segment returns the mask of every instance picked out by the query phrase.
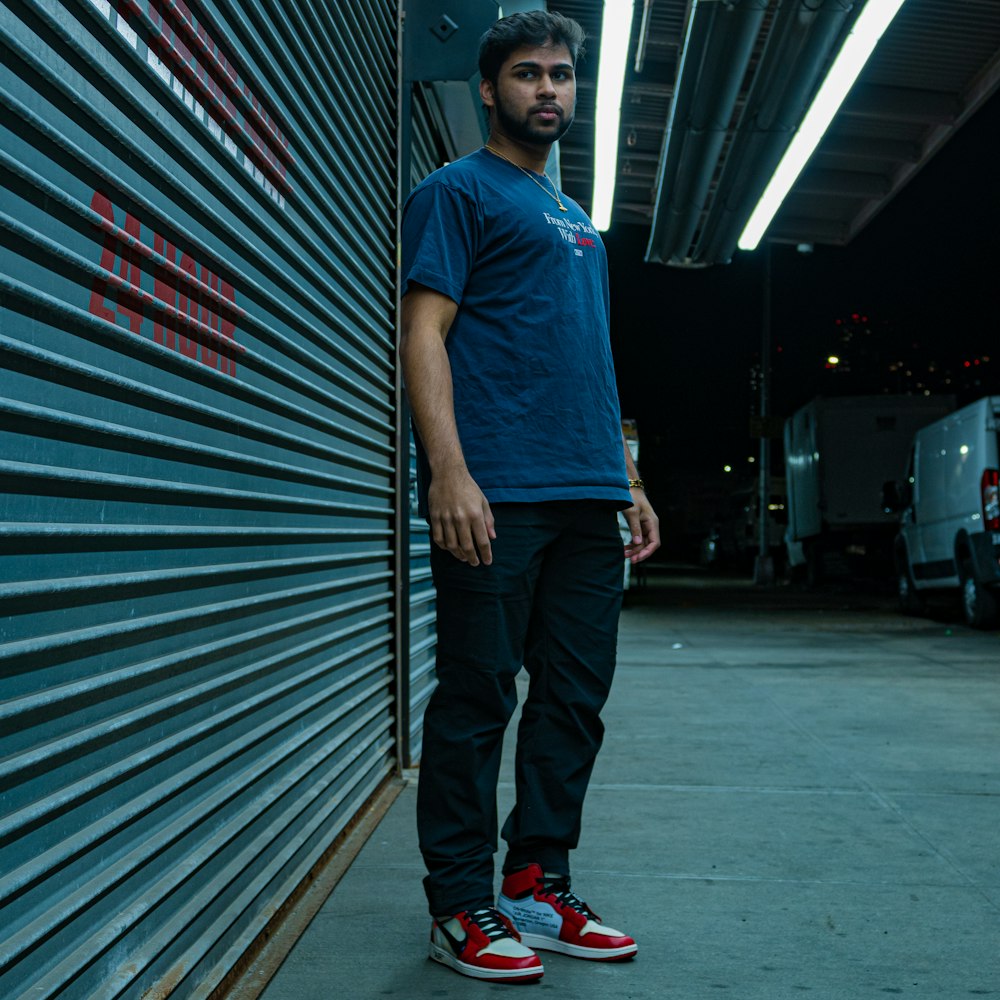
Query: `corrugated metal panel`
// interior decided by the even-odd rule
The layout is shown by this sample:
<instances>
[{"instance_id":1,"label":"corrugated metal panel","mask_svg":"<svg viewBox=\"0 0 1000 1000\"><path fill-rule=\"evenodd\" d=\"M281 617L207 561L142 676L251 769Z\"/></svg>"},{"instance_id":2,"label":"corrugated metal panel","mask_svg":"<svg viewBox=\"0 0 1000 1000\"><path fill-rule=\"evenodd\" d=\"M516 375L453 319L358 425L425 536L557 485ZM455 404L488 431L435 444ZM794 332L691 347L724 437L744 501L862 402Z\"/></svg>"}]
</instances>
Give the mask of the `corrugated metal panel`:
<instances>
[{"instance_id":1,"label":"corrugated metal panel","mask_svg":"<svg viewBox=\"0 0 1000 1000\"><path fill-rule=\"evenodd\" d=\"M395 765L392 696L393 389L396 4L383 0L349 4L101 0L29 0L0 7L0 162L3 168L0 453L4 546L0 659L0 906L4 911L0 996L71 997L207 996Z\"/></svg>"},{"instance_id":2,"label":"corrugated metal panel","mask_svg":"<svg viewBox=\"0 0 1000 1000\"><path fill-rule=\"evenodd\" d=\"M430 568L431 541L428 525L417 511L416 464L415 444L410 440L409 601L409 756L406 764L413 765L419 761L422 743L423 713L435 685L436 629L435 597ZM448 160L440 130L436 122L433 90L429 84L414 84L412 95L412 121L410 133L410 189Z\"/></svg>"},{"instance_id":3,"label":"corrugated metal panel","mask_svg":"<svg viewBox=\"0 0 1000 1000\"><path fill-rule=\"evenodd\" d=\"M965 0L961 3L942 4L934 0L909 0L880 43L877 55L865 70L861 81L870 84L912 89L918 92L931 90L960 95L966 92L977 75L976 70L996 63L1000 40L1000 5L994 0Z\"/></svg>"}]
</instances>

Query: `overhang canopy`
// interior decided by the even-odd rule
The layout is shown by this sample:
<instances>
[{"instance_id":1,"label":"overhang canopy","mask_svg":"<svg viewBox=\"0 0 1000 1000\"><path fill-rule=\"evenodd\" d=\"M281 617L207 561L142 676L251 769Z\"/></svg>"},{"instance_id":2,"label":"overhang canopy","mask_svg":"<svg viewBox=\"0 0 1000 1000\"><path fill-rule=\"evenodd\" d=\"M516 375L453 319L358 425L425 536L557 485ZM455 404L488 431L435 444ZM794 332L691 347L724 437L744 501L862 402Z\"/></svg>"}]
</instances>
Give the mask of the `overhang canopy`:
<instances>
[{"instance_id":1,"label":"overhang canopy","mask_svg":"<svg viewBox=\"0 0 1000 1000\"><path fill-rule=\"evenodd\" d=\"M651 229L646 259L682 266L703 266L730 260L745 222L863 4L858 0L639 0L623 99L614 222L639 223ZM769 242L846 245L1000 85L1000 4L993 0L907 0L764 236ZM588 32L591 58L580 67L576 125L560 143L563 187L579 201L589 205L592 183L594 102L602 0L563 0L547 6L579 21Z\"/></svg>"}]
</instances>

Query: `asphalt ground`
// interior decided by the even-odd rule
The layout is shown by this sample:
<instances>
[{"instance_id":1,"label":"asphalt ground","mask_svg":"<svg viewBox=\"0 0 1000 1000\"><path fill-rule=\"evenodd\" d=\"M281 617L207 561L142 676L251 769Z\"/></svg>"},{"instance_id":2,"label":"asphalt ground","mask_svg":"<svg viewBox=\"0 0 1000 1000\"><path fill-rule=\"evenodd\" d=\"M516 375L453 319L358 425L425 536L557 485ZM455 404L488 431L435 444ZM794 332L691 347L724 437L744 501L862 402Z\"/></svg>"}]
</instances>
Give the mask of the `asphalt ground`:
<instances>
[{"instance_id":1,"label":"asphalt ground","mask_svg":"<svg viewBox=\"0 0 1000 1000\"><path fill-rule=\"evenodd\" d=\"M953 608L942 605L929 620L897 615L889 586L838 584L811 593L788 586L757 588L748 581L678 566L651 567L644 588L629 593L621 622L618 675L605 715L607 733L588 796L582 841L573 858L573 888L612 925L633 934L640 947L635 962L605 965L542 952L546 973L539 984L514 986L470 980L426 958L428 926L414 826L415 785L409 782L262 994L264 1000L473 998L509 991L568 1000L710 1000L847 1000L890 996L962 998L1000 995L1000 633L966 630ZM498 796L503 816L512 796L510 741Z\"/></svg>"}]
</instances>

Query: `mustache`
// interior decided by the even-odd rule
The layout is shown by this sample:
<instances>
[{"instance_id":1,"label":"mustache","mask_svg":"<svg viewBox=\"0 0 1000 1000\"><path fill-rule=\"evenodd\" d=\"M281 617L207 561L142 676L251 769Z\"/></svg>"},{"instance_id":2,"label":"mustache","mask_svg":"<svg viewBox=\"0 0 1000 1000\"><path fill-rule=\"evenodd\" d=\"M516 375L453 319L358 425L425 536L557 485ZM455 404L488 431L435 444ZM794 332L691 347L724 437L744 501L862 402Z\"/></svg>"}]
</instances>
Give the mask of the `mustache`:
<instances>
[{"instance_id":1,"label":"mustache","mask_svg":"<svg viewBox=\"0 0 1000 1000\"><path fill-rule=\"evenodd\" d=\"M542 111L554 113L562 117L564 114L563 109L557 105L549 103L542 103L531 108L529 113L533 114Z\"/></svg>"}]
</instances>

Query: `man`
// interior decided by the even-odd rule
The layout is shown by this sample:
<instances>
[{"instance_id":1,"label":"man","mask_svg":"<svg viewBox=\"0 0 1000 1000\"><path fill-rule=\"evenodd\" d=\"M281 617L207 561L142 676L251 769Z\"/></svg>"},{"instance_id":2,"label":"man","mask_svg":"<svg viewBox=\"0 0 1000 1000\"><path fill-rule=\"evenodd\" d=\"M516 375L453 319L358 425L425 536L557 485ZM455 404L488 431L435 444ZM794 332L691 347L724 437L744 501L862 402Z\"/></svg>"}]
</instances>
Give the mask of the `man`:
<instances>
[{"instance_id":1,"label":"man","mask_svg":"<svg viewBox=\"0 0 1000 1000\"><path fill-rule=\"evenodd\" d=\"M490 141L478 151L432 174L408 199L403 223L401 360L419 440L422 501L433 533L432 564L438 607L437 687L426 711L417 811L420 846L428 872L424 882L432 918L430 956L468 976L496 981L531 981L544 972L534 947L596 960L628 959L637 952L633 938L607 927L569 888L569 851L577 845L583 799L603 732L600 716L614 668L623 574L617 511L624 510L632 535L623 557L640 562L659 546L658 523L623 439L609 343L607 263L602 242L583 210L555 188L543 171L551 146L571 125L575 106L575 63L584 39L579 25L559 15L536 11L501 19L484 35L480 45L481 97L489 116ZM516 705L515 678L523 663L531 679L518 731L515 805L501 830L508 847L499 903L493 903L493 857L497 844L496 789L503 733Z\"/></svg>"}]
</instances>

